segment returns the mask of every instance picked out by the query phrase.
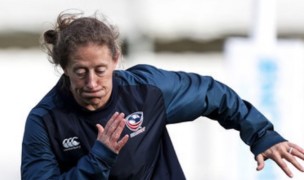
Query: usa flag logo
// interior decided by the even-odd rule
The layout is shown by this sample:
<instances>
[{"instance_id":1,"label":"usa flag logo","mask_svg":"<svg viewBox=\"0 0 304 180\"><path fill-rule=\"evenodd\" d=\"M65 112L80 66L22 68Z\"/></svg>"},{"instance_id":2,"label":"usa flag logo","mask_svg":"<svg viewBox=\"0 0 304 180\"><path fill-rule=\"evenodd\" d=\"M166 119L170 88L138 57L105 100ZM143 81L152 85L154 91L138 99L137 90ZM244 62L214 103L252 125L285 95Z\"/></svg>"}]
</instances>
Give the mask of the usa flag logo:
<instances>
[{"instance_id":1,"label":"usa flag logo","mask_svg":"<svg viewBox=\"0 0 304 180\"><path fill-rule=\"evenodd\" d=\"M135 112L131 114L126 117L126 126L132 131L136 131L141 128L141 126L143 122L143 112Z\"/></svg>"}]
</instances>

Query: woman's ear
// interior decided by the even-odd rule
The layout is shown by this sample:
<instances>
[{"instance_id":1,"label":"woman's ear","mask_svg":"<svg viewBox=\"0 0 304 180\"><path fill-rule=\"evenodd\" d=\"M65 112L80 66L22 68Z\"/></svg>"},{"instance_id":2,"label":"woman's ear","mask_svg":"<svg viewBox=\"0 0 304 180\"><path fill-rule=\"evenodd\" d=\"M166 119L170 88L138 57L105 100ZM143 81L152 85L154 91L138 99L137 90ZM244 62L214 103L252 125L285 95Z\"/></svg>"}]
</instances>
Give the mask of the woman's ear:
<instances>
[{"instance_id":1,"label":"woman's ear","mask_svg":"<svg viewBox=\"0 0 304 180\"><path fill-rule=\"evenodd\" d=\"M114 55L113 60L114 61L116 68L119 62L120 54L121 53L116 53L116 55Z\"/></svg>"},{"instance_id":2,"label":"woman's ear","mask_svg":"<svg viewBox=\"0 0 304 180\"><path fill-rule=\"evenodd\" d=\"M67 76L68 76L67 70L65 69L63 69L63 74Z\"/></svg>"}]
</instances>

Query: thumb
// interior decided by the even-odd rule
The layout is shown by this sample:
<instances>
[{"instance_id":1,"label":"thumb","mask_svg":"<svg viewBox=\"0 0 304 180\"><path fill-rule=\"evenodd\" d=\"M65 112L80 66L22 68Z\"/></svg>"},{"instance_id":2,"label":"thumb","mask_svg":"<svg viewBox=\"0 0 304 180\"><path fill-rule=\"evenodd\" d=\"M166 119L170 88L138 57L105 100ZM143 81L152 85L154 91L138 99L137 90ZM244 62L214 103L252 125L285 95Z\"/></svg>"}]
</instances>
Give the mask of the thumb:
<instances>
[{"instance_id":1,"label":"thumb","mask_svg":"<svg viewBox=\"0 0 304 180\"><path fill-rule=\"evenodd\" d=\"M96 125L98 132L98 137L101 136L101 135L104 131L104 129L102 125L98 124L96 124Z\"/></svg>"},{"instance_id":2,"label":"thumb","mask_svg":"<svg viewBox=\"0 0 304 180\"><path fill-rule=\"evenodd\" d=\"M259 171L263 169L264 167L264 158L262 154L259 154L256 158L257 163L257 167L256 170Z\"/></svg>"}]
</instances>

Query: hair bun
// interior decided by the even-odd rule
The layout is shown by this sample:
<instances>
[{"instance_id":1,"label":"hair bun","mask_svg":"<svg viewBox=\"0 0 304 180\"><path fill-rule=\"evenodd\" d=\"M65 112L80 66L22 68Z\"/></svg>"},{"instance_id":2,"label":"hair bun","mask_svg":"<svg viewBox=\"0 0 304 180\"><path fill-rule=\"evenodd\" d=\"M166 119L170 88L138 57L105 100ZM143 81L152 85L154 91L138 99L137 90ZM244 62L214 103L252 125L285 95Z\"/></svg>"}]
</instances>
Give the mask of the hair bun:
<instances>
[{"instance_id":1,"label":"hair bun","mask_svg":"<svg viewBox=\"0 0 304 180\"><path fill-rule=\"evenodd\" d=\"M57 40L57 32L54 30L49 30L44 33L44 38L45 42L49 44L54 44L52 45L56 44Z\"/></svg>"}]
</instances>

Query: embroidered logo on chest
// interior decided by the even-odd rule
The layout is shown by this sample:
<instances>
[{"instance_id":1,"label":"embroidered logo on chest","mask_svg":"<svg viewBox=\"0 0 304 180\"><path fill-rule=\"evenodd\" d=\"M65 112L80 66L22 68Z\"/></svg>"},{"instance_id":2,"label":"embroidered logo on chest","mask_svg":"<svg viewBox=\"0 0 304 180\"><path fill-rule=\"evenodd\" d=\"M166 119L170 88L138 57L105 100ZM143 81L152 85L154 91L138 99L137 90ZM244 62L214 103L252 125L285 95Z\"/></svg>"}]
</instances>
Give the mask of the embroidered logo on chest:
<instances>
[{"instance_id":1,"label":"embroidered logo on chest","mask_svg":"<svg viewBox=\"0 0 304 180\"><path fill-rule=\"evenodd\" d=\"M143 116L143 112L135 112L131 114L126 117L126 126L127 126L129 130L133 131L134 132L130 134L130 136L131 138L137 136L139 134L143 133L145 131L145 127L143 127L141 126L143 122L144 118Z\"/></svg>"},{"instance_id":2,"label":"embroidered logo on chest","mask_svg":"<svg viewBox=\"0 0 304 180\"><path fill-rule=\"evenodd\" d=\"M74 136L76 137L73 137L67 138L62 141L62 144L64 148L64 151L67 151L77 149L81 147L80 144L80 142L78 142L78 137Z\"/></svg>"}]
</instances>

